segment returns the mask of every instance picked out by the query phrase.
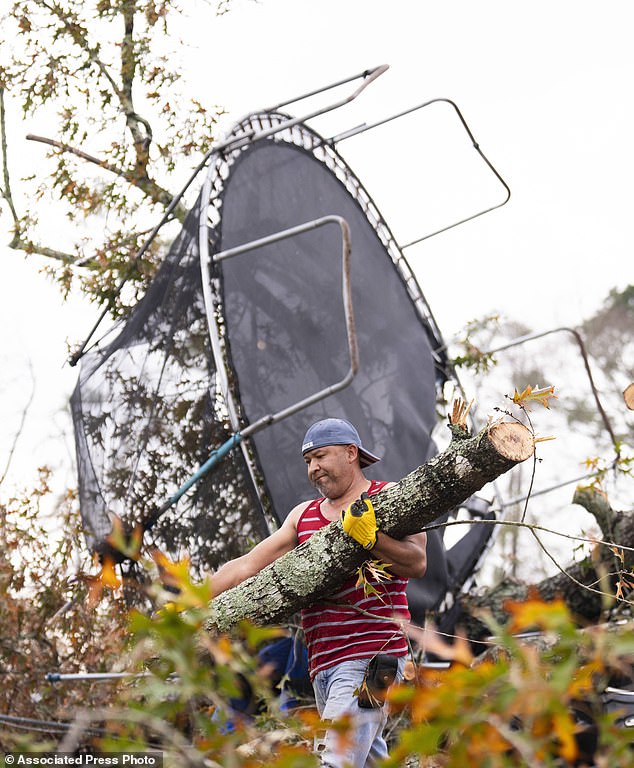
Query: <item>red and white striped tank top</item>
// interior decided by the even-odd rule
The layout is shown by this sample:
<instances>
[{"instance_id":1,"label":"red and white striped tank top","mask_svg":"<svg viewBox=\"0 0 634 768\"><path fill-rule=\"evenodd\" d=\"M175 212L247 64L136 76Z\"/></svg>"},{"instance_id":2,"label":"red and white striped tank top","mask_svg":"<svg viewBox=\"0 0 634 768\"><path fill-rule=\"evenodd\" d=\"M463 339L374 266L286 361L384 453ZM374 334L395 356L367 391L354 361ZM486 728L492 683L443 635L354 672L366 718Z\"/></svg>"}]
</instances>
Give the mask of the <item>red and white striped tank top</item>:
<instances>
[{"instance_id":1,"label":"red and white striped tank top","mask_svg":"<svg viewBox=\"0 0 634 768\"><path fill-rule=\"evenodd\" d=\"M348 579L330 599L315 603L302 611L302 624L307 644L311 679L321 670L331 667L343 661L371 657L378 653L386 653L396 656L404 656L409 651L401 623L410 619L406 595L407 579L392 575L391 580L381 581L369 579L372 589L366 595L363 585L357 586L357 575ZM296 525L299 544L305 541L316 531L330 523L321 513L321 504L326 499L320 498L311 502L302 513ZM368 491L371 496L381 490L387 483L373 480Z\"/></svg>"}]
</instances>

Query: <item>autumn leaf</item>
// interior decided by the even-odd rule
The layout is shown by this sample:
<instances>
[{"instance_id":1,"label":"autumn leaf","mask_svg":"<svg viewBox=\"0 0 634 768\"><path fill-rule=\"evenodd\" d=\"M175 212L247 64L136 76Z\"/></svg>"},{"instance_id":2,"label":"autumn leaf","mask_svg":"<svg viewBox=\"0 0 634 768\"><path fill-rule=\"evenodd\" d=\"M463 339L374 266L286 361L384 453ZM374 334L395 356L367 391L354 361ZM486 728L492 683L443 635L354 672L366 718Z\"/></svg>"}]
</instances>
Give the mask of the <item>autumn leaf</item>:
<instances>
[{"instance_id":1,"label":"autumn leaf","mask_svg":"<svg viewBox=\"0 0 634 768\"><path fill-rule=\"evenodd\" d=\"M99 577L104 587L112 589L116 589L121 586L122 583L116 573L114 561L106 555Z\"/></svg>"},{"instance_id":2,"label":"autumn leaf","mask_svg":"<svg viewBox=\"0 0 634 768\"><path fill-rule=\"evenodd\" d=\"M187 557L179 561L173 561L158 549L155 549L150 553L152 558L158 567L161 581L168 586L176 588L180 588L189 578L189 568L190 562Z\"/></svg>"},{"instance_id":3,"label":"autumn leaf","mask_svg":"<svg viewBox=\"0 0 634 768\"><path fill-rule=\"evenodd\" d=\"M446 641L431 621L427 621L424 628L420 628L413 625L408 626L407 633L428 654L436 656L441 659L451 661L469 668L474 659L471 647L467 638L459 634L453 636L451 644Z\"/></svg>"},{"instance_id":4,"label":"autumn leaf","mask_svg":"<svg viewBox=\"0 0 634 768\"><path fill-rule=\"evenodd\" d=\"M113 549L128 558L135 561L139 559L143 536L142 526L138 525L130 532L127 531L123 522L119 517L113 515L112 522L112 529L106 541Z\"/></svg>"},{"instance_id":5,"label":"autumn leaf","mask_svg":"<svg viewBox=\"0 0 634 768\"><path fill-rule=\"evenodd\" d=\"M512 616L508 626L511 633L516 633L536 628L545 630L556 629L569 620L568 608L563 600L559 599L546 603L533 592L528 600L519 602L508 600L503 603L504 609Z\"/></svg>"},{"instance_id":6,"label":"autumn leaf","mask_svg":"<svg viewBox=\"0 0 634 768\"><path fill-rule=\"evenodd\" d=\"M116 572L116 565L113 559L109 556L105 556L100 570L96 575L87 575L83 576L83 581L88 585L88 595L87 604L89 609L93 609L101 599L104 589L109 589L114 591L121 587L122 583Z\"/></svg>"},{"instance_id":7,"label":"autumn leaf","mask_svg":"<svg viewBox=\"0 0 634 768\"><path fill-rule=\"evenodd\" d=\"M379 582L387 581L392 579L392 574L387 569L391 567L391 564L387 564L377 560L370 560L365 563L366 570L369 576Z\"/></svg>"},{"instance_id":8,"label":"autumn leaf","mask_svg":"<svg viewBox=\"0 0 634 768\"><path fill-rule=\"evenodd\" d=\"M578 754L577 744L575 738L575 724L569 712L558 712L553 715L553 730L557 737L560 743L559 754L568 764L573 763Z\"/></svg>"},{"instance_id":9,"label":"autumn leaf","mask_svg":"<svg viewBox=\"0 0 634 768\"><path fill-rule=\"evenodd\" d=\"M181 611L193 608L205 608L213 597L209 579L195 584L190 578L190 562L188 557L178 561L173 561L164 554L158 550L153 550L150 555L158 567L161 580L163 584L175 592L170 601L176 611Z\"/></svg>"},{"instance_id":10,"label":"autumn leaf","mask_svg":"<svg viewBox=\"0 0 634 768\"><path fill-rule=\"evenodd\" d=\"M597 654L591 661L578 667L567 691L568 696L573 699L578 699L584 696L590 696L596 687L596 681L599 675L603 673L605 669L605 665L603 659Z\"/></svg>"},{"instance_id":11,"label":"autumn leaf","mask_svg":"<svg viewBox=\"0 0 634 768\"><path fill-rule=\"evenodd\" d=\"M376 595L380 597L380 594L372 582L379 583L392 579L392 574L387 571L391 564L385 564L377 560L370 560L363 563L357 571L357 578L356 587L363 587L365 596Z\"/></svg>"},{"instance_id":12,"label":"autumn leaf","mask_svg":"<svg viewBox=\"0 0 634 768\"><path fill-rule=\"evenodd\" d=\"M520 394L515 388L512 400L515 404L530 410L529 403L538 402L548 410L550 406L549 401L550 398L558 399L554 392L554 386L539 388L534 388L529 385Z\"/></svg>"},{"instance_id":13,"label":"autumn leaf","mask_svg":"<svg viewBox=\"0 0 634 768\"><path fill-rule=\"evenodd\" d=\"M634 587L634 583L630 579L626 578L624 574L621 574L616 586L616 590L615 597L618 600L623 600L625 596L624 595L624 590L630 590Z\"/></svg>"},{"instance_id":14,"label":"autumn leaf","mask_svg":"<svg viewBox=\"0 0 634 768\"><path fill-rule=\"evenodd\" d=\"M92 610L97 605L101 598L103 591L103 586L100 579L96 576L84 576L82 580L87 584L88 590L87 600L86 603L89 610Z\"/></svg>"},{"instance_id":15,"label":"autumn leaf","mask_svg":"<svg viewBox=\"0 0 634 768\"><path fill-rule=\"evenodd\" d=\"M615 546L610 546L610 548L614 555L620 560L622 565L624 565L624 553L622 548L619 548Z\"/></svg>"}]
</instances>

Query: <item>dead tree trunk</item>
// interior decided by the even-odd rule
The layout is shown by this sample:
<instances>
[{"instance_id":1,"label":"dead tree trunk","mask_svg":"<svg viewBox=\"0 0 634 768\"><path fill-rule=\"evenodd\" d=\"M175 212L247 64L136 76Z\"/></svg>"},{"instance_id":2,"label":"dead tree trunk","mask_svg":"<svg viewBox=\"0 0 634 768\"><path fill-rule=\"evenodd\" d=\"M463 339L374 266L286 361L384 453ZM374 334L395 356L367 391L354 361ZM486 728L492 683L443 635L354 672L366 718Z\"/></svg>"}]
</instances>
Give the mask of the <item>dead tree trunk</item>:
<instances>
[{"instance_id":1,"label":"dead tree trunk","mask_svg":"<svg viewBox=\"0 0 634 768\"><path fill-rule=\"evenodd\" d=\"M630 573L634 563L634 553L626 549L615 553L609 546L597 545L593 557L566 566L565 570L532 585L507 581L478 595L464 595L461 599L462 612L461 631L472 640L480 640L490 634L488 627L474 615L483 609L489 611L497 622L503 624L508 617L504 604L506 600L521 601L527 598L531 589L547 602L561 597L580 624L595 623L601 620L606 604L601 592L614 596L620 575ZM596 518L604 540L630 547L634 546L634 513L613 511L604 493L592 488L580 488L575 491L573 502L582 506Z\"/></svg>"},{"instance_id":2,"label":"dead tree trunk","mask_svg":"<svg viewBox=\"0 0 634 768\"><path fill-rule=\"evenodd\" d=\"M416 533L490 482L533 454L534 448L533 436L527 428L518 423L501 422L487 427L475 436L470 436L462 420L451 425L452 441L446 450L409 474L396 485L375 495L373 499L379 529L398 539ZM342 532L341 522L337 521L318 531L306 542L238 586L225 592L211 602L211 617L206 621L206 630L213 632L225 632L245 618L258 625L279 623L309 604L334 592L367 558L367 552Z\"/></svg>"}]
</instances>

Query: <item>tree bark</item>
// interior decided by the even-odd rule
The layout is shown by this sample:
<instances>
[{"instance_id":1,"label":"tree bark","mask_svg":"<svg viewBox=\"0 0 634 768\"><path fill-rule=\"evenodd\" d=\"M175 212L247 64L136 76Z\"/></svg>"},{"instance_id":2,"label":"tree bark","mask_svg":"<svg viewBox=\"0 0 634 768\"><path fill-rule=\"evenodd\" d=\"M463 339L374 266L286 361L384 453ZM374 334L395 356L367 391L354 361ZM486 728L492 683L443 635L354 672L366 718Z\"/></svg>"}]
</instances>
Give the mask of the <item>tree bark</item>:
<instances>
[{"instance_id":1,"label":"tree bark","mask_svg":"<svg viewBox=\"0 0 634 768\"><path fill-rule=\"evenodd\" d=\"M506 600L521 601L527 599L531 590L546 601L562 598L580 625L600 621L610 600L593 590L601 590L614 598L620 575L632 570L634 563L634 552L623 550L617 555L609 546L597 545L593 556L567 566L564 573L560 572L533 585L507 581L478 595L463 595L460 600L463 616L460 630L472 641L482 640L490 634L489 628L475 615L483 610L489 612L498 623L504 624L508 617L504 604ZM604 540L630 547L634 547L634 514L612 510L605 494L594 488L578 488L573 497L573 502L582 506L596 518Z\"/></svg>"},{"instance_id":2,"label":"tree bark","mask_svg":"<svg viewBox=\"0 0 634 768\"><path fill-rule=\"evenodd\" d=\"M463 424L451 424L452 441L446 450L406 476L397 484L372 496L379 529L398 539L421 531L425 526L522 461L530 457L534 451L533 434L518 422L501 422L488 426L476 435L471 437ZM368 557L367 552L343 532L340 520L317 531L310 539L241 584L220 595L210 603L211 614L204 627L210 632L225 632L245 618L258 625L279 623L310 604L333 593Z\"/></svg>"}]
</instances>

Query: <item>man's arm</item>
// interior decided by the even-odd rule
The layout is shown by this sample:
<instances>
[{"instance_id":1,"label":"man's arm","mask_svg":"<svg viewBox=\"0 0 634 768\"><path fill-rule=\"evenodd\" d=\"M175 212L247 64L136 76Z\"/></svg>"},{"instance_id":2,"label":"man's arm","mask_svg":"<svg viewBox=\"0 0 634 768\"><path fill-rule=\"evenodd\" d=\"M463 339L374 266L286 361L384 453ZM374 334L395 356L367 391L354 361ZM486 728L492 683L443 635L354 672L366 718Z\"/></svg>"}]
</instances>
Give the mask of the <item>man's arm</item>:
<instances>
[{"instance_id":1,"label":"man's arm","mask_svg":"<svg viewBox=\"0 0 634 768\"><path fill-rule=\"evenodd\" d=\"M378 530L374 510L370 498L364 494L361 498L347 509L343 515L343 525L344 531L367 549L371 549L373 557L389 565L389 570L398 576L405 578L419 578L425 575L427 565L426 552L427 534L423 532L408 536L401 540L395 539L382 531ZM391 482L383 486L387 488L395 487L395 483ZM364 506L360 504L364 498L368 499Z\"/></svg>"},{"instance_id":2,"label":"man's arm","mask_svg":"<svg viewBox=\"0 0 634 768\"><path fill-rule=\"evenodd\" d=\"M372 557L389 565L389 570L398 576L405 578L421 578L425 574L427 566L426 550L427 534L423 532L408 536L401 540L397 540L379 530L377 534L377 542L371 551Z\"/></svg>"},{"instance_id":3,"label":"man's arm","mask_svg":"<svg viewBox=\"0 0 634 768\"><path fill-rule=\"evenodd\" d=\"M209 576L214 597L235 586L257 573L293 548L297 545L297 521L308 502L304 502L293 509L279 529L258 544L244 555L228 562Z\"/></svg>"},{"instance_id":4,"label":"man's arm","mask_svg":"<svg viewBox=\"0 0 634 768\"><path fill-rule=\"evenodd\" d=\"M377 541L372 551L374 556L389 565L389 570L398 576L405 578L421 578L425 575L427 568L427 557L426 552L427 534L423 532L408 536L401 540L394 539L384 532L377 530ZM390 488L397 484L390 481L385 487Z\"/></svg>"}]
</instances>

